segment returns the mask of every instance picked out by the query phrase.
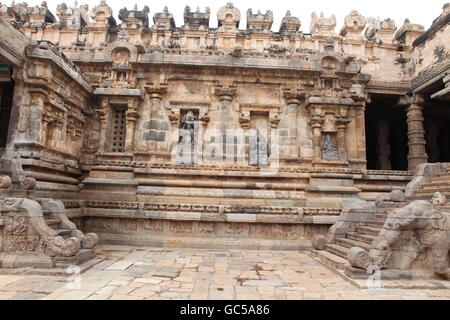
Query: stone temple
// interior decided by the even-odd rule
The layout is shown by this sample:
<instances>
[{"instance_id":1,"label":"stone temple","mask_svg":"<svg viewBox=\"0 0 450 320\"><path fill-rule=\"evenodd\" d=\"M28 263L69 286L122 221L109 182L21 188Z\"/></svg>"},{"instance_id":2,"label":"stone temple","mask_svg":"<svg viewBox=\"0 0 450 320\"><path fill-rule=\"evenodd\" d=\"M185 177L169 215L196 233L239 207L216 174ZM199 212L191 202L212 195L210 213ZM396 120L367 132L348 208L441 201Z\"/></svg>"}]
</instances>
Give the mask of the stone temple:
<instances>
[{"instance_id":1,"label":"stone temple","mask_svg":"<svg viewBox=\"0 0 450 320\"><path fill-rule=\"evenodd\" d=\"M350 277L365 278L370 268L381 267L383 276L393 278L450 278L448 250L450 246L450 206L445 203L450 194L450 125L450 3L427 29L407 19L399 24L388 18L381 20L365 18L355 10L346 15L342 30L336 30L336 17L313 13L309 30L288 10L278 30L272 30L273 12L246 11L247 26L240 25L242 12L230 2L217 11L218 28L210 28L211 10L185 8L183 26L179 26L168 9L150 15L149 7L119 10L117 22L105 0L92 7L60 4L53 15L45 2L34 8L25 3L0 4L0 269L19 269L59 270L71 265L86 265L95 258L97 244L168 247L228 249L303 250Z\"/></svg>"}]
</instances>

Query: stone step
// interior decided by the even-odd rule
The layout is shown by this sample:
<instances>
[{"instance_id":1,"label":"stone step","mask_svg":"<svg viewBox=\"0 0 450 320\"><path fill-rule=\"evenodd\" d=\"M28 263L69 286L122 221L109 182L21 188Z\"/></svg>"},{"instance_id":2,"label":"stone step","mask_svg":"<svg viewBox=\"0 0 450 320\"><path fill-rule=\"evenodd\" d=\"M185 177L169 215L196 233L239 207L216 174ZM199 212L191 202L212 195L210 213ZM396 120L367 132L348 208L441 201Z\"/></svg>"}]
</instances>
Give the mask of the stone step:
<instances>
[{"instance_id":1,"label":"stone step","mask_svg":"<svg viewBox=\"0 0 450 320\"><path fill-rule=\"evenodd\" d=\"M344 269L345 265L349 264L348 263L347 260L339 256L327 251L322 251L314 250L311 252L313 256L317 257L320 261L331 267L335 269L342 270Z\"/></svg>"},{"instance_id":2,"label":"stone step","mask_svg":"<svg viewBox=\"0 0 450 320\"><path fill-rule=\"evenodd\" d=\"M73 230L67 229L55 229L55 232L56 230L58 236L66 237L70 236L70 235L72 231Z\"/></svg>"},{"instance_id":3,"label":"stone step","mask_svg":"<svg viewBox=\"0 0 450 320\"><path fill-rule=\"evenodd\" d=\"M380 232L382 228L380 227L362 226L357 226L357 231L362 234L372 235L377 236Z\"/></svg>"},{"instance_id":4,"label":"stone step","mask_svg":"<svg viewBox=\"0 0 450 320\"><path fill-rule=\"evenodd\" d=\"M47 225L54 228L60 225L61 224L61 220L59 219L46 219L46 221Z\"/></svg>"},{"instance_id":5,"label":"stone step","mask_svg":"<svg viewBox=\"0 0 450 320\"><path fill-rule=\"evenodd\" d=\"M437 181L439 182L434 182L428 183L423 185L422 190L430 190L448 188L450 187L450 181L447 181L443 182L441 181Z\"/></svg>"},{"instance_id":6,"label":"stone step","mask_svg":"<svg viewBox=\"0 0 450 320\"><path fill-rule=\"evenodd\" d=\"M383 223L386 219L388 215L386 214L376 214L375 216L377 221L383 221Z\"/></svg>"},{"instance_id":7,"label":"stone step","mask_svg":"<svg viewBox=\"0 0 450 320\"><path fill-rule=\"evenodd\" d=\"M84 263L94 258L95 258L95 249L81 249L79 253L75 256L71 257L55 257L55 261L56 267L61 268L66 268L70 266L76 266ZM68 270L72 272L74 271L72 270Z\"/></svg>"},{"instance_id":8,"label":"stone step","mask_svg":"<svg viewBox=\"0 0 450 320\"><path fill-rule=\"evenodd\" d=\"M349 249L349 248L341 246L342 245L332 244L326 244L325 246L325 250L341 257L345 259L347 258L347 253Z\"/></svg>"},{"instance_id":9,"label":"stone step","mask_svg":"<svg viewBox=\"0 0 450 320\"><path fill-rule=\"evenodd\" d=\"M367 223L367 226L372 227L378 228L382 228L384 226L385 222L385 220L381 221L383 220L374 220L376 221L371 221Z\"/></svg>"},{"instance_id":10,"label":"stone step","mask_svg":"<svg viewBox=\"0 0 450 320\"><path fill-rule=\"evenodd\" d=\"M431 200L432 195L433 196L435 192L439 192L443 195L448 196L450 196L450 186L448 187L431 189L427 190L422 189L416 191L415 195L422 196L429 196Z\"/></svg>"},{"instance_id":11,"label":"stone step","mask_svg":"<svg viewBox=\"0 0 450 320\"><path fill-rule=\"evenodd\" d=\"M450 183L450 175L448 174L444 174L446 175L437 176L439 177L434 177L430 179L431 183L437 182Z\"/></svg>"},{"instance_id":12,"label":"stone step","mask_svg":"<svg viewBox=\"0 0 450 320\"><path fill-rule=\"evenodd\" d=\"M336 240L336 244L351 249L349 248L356 247L360 247L364 249L369 250L370 249L370 245L366 243L359 241L354 240L346 238L339 238L337 239Z\"/></svg>"},{"instance_id":13,"label":"stone step","mask_svg":"<svg viewBox=\"0 0 450 320\"><path fill-rule=\"evenodd\" d=\"M374 240L375 240L376 236L373 235L361 234L357 232L349 232L345 235L347 235L347 238L358 241L366 243L370 245L371 245Z\"/></svg>"}]
</instances>

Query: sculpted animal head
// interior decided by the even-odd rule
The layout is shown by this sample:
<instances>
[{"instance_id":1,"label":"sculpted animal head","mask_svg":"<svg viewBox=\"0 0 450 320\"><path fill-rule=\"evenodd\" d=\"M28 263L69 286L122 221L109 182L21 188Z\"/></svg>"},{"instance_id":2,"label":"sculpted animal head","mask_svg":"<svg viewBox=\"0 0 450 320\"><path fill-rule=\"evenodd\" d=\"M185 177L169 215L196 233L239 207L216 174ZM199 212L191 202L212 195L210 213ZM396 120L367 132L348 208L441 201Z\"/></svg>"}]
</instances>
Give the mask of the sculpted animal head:
<instances>
[{"instance_id":1,"label":"sculpted animal head","mask_svg":"<svg viewBox=\"0 0 450 320\"><path fill-rule=\"evenodd\" d=\"M376 266L383 267L386 265L390 258L392 253L391 243L390 239L382 239L382 240L375 244L374 248L372 248L369 254L372 259L372 260Z\"/></svg>"}]
</instances>

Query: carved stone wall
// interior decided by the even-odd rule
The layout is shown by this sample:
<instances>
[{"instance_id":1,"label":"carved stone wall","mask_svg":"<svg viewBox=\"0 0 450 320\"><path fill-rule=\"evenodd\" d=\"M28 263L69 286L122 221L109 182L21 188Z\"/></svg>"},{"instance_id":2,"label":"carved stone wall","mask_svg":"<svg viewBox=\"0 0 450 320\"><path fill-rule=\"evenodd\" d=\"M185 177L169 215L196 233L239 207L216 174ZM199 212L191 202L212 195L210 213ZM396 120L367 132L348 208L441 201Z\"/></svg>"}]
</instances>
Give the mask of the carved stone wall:
<instances>
[{"instance_id":1,"label":"carved stone wall","mask_svg":"<svg viewBox=\"0 0 450 320\"><path fill-rule=\"evenodd\" d=\"M345 19L345 25L339 34L335 33L336 17L313 13L310 34L300 31L301 21L289 12L283 19L279 34L270 30L275 18L270 10L265 13L247 11L247 29L240 30L241 11L229 3L217 12L218 28L209 28L210 10L184 10L184 26L178 27L168 8L153 14L153 26L149 18L150 8L121 9L118 24L110 7L102 1L89 11L85 5L73 8L61 4L57 10L58 22L45 5L30 9L27 4L0 5L0 19L9 21L28 38L14 64L12 50L0 41L0 57L12 65L17 91L14 99L17 126L4 157L8 163L15 159L22 178L35 179L37 198L49 197L80 202L73 215L82 222L84 217L95 220L91 208L81 202L115 200L133 204L130 212L115 218L112 212L98 220L116 219L117 229L134 232L140 228L133 217L143 213L147 204L163 205L170 203L191 206L237 205L260 208L240 221L222 221L226 215L240 212L218 212L217 221L188 222L176 215L179 209L162 210L169 215L159 219L167 232L197 233L201 230L222 236L256 228L261 236L282 233L289 239L290 229L281 227L284 222L273 217L254 226L247 220L269 208L274 211L311 209L340 210L345 202L359 195L371 199L387 194L394 187L403 189L411 176L409 172L371 172L366 170L365 107L374 91L401 97L410 91L414 73L408 63L420 47L412 41L423 34L423 28L408 22L394 35L393 21L369 22L371 29L362 34L368 20L353 10ZM410 169L426 160L420 101L407 99L410 154ZM301 214L291 227L302 237L310 237L303 230L324 231L322 226L334 223L339 212L330 215L320 214L312 220ZM177 161L177 149L183 147L183 130L189 133L190 161ZM161 230L161 225L157 223L147 230ZM113 202L105 211L120 204ZM7 38L2 28L0 38ZM179 218L170 219L170 213Z\"/></svg>"}]
</instances>

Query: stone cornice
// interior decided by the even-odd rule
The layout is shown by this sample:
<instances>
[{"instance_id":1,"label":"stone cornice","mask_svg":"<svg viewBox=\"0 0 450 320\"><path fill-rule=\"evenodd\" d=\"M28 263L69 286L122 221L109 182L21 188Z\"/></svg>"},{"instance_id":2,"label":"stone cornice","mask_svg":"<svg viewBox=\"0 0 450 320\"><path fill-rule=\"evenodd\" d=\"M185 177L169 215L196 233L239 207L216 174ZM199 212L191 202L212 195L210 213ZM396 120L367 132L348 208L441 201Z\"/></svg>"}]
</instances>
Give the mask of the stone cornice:
<instances>
[{"instance_id":1,"label":"stone cornice","mask_svg":"<svg viewBox=\"0 0 450 320\"><path fill-rule=\"evenodd\" d=\"M58 67L75 81L87 91L92 94L93 90L86 77L76 66L61 53L58 55L54 52L48 44L44 42L39 45L29 45L26 50L27 57L33 58L51 61L55 65Z\"/></svg>"},{"instance_id":2,"label":"stone cornice","mask_svg":"<svg viewBox=\"0 0 450 320\"><path fill-rule=\"evenodd\" d=\"M429 29L425 31L425 33L420 36L413 42L413 46L415 47L419 46L425 42L430 38L437 32L442 28L449 24L450 22L450 12L444 16L436 20Z\"/></svg>"},{"instance_id":3,"label":"stone cornice","mask_svg":"<svg viewBox=\"0 0 450 320\"><path fill-rule=\"evenodd\" d=\"M446 73L450 70L450 61L446 61L446 62L439 64L435 65L429 69L421 73L416 77L412 80L412 90L417 91L417 88L436 77L440 78L439 79L444 77Z\"/></svg>"}]
</instances>

